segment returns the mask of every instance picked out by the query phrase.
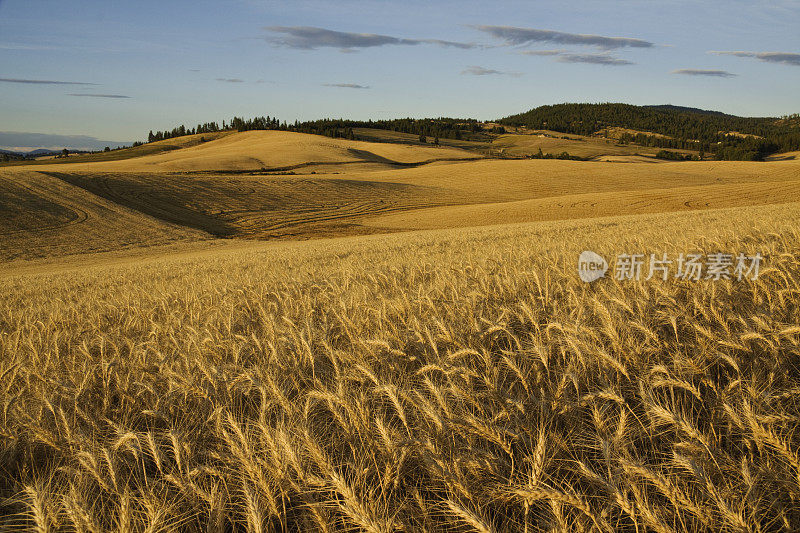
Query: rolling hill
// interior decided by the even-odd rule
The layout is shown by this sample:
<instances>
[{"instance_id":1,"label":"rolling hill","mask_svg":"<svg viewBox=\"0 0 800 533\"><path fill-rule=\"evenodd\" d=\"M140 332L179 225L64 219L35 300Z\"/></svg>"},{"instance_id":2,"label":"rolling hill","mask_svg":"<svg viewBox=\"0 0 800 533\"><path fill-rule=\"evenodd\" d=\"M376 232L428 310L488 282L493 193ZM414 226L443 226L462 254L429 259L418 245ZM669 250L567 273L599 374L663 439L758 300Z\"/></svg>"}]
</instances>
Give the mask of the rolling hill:
<instances>
[{"instance_id":1,"label":"rolling hill","mask_svg":"<svg viewBox=\"0 0 800 533\"><path fill-rule=\"evenodd\" d=\"M227 132L210 141L199 142L200 137L208 138L209 134L175 138L158 142L170 147L182 141L186 143L167 150L162 149L155 153L147 153L109 162L94 160L84 163L76 159L70 168L95 171L134 172L259 171L285 172L300 169L310 171L330 171L348 168L374 169L389 168L423 164L440 160L475 159L476 154L455 148L445 147L438 148L390 143L376 143L327 138L323 136L281 131L249 131L238 133Z\"/></svg>"},{"instance_id":2,"label":"rolling hill","mask_svg":"<svg viewBox=\"0 0 800 533\"><path fill-rule=\"evenodd\" d=\"M478 157L475 151L418 144L354 141L281 131L251 131L225 134L201 143L197 138L170 139L141 156L108 161L43 164L0 169L0 187L9 216L0 222L0 260L27 259L218 239L304 239L413 230L605 216L617 213L650 213L792 202L800 189L800 164L793 160L764 163L732 162L640 162L627 155L628 164L547 160L507 160ZM500 135L494 143L512 150L533 150L523 142L571 143L592 151L619 147L594 138L542 138L532 135Z\"/></svg>"},{"instance_id":3,"label":"rolling hill","mask_svg":"<svg viewBox=\"0 0 800 533\"><path fill-rule=\"evenodd\" d=\"M0 221L0 261L57 257L103 251L118 250L209 239L211 235L180 225L176 225L115 203L43 173L16 170L12 171L0 171L0 211L3 215Z\"/></svg>"},{"instance_id":4,"label":"rolling hill","mask_svg":"<svg viewBox=\"0 0 800 533\"><path fill-rule=\"evenodd\" d=\"M612 138L571 134L566 136L563 133L545 130L532 130L522 134L501 134L491 144L492 153L505 157L527 157L536 156L540 153L556 156L565 152L572 156L593 160L640 161L659 162L655 157L660 149L633 144L621 144ZM678 152L698 156L698 152L694 150L677 150Z\"/></svg>"},{"instance_id":5,"label":"rolling hill","mask_svg":"<svg viewBox=\"0 0 800 533\"><path fill-rule=\"evenodd\" d=\"M72 153L67 158L17 161L0 166L5 166L69 164L88 162L98 162L117 161L162 153L198 145L227 135L232 132L225 131L198 135L190 135L124 148L92 153ZM45 150L43 155L48 155L49 151Z\"/></svg>"}]
</instances>

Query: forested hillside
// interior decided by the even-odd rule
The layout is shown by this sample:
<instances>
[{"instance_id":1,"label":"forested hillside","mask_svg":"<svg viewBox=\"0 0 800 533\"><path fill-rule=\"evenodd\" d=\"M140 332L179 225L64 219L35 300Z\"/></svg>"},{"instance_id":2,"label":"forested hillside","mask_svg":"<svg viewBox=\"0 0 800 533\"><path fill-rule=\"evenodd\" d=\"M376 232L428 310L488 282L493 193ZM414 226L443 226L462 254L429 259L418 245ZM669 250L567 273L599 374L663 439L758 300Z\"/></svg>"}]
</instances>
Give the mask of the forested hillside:
<instances>
[{"instance_id":1,"label":"forested hillside","mask_svg":"<svg viewBox=\"0 0 800 533\"><path fill-rule=\"evenodd\" d=\"M768 117L760 118L735 116L717 112L674 106L639 106L615 103L597 104L563 104L542 106L520 114L507 117L497 121L503 125L539 129L545 129L573 134L590 135L609 127L617 127L655 134L625 134L619 140L624 143L629 142L665 148L697 149L713 154L719 159L758 160L771 153L800 149L800 122L797 115L780 118Z\"/></svg>"}]
</instances>

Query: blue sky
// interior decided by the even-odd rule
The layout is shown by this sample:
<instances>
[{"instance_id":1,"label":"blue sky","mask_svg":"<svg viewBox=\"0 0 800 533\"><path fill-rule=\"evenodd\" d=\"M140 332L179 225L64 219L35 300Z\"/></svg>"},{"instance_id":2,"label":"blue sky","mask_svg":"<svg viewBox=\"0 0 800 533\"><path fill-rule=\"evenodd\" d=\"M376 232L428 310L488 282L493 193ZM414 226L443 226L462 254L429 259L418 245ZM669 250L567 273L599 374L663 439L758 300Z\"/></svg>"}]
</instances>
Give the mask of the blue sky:
<instances>
[{"instance_id":1,"label":"blue sky","mask_svg":"<svg viewBox=\"0 0 800 533\"><path fill-rule=\"evenodd\" d=\"M125 2L102 0L0 0L0 131L89 136L105 141L143 140L149 130L241 116L270 115L289 121L328 117L371 118L454 116L493 119L549 103L614 101L638 104L673 104L712 109L749 116L779 115L800 112L800 2L637 0L530 1L314 0L275 1L269 0L140 0ZM16 139L8 133L0 136L0 147L34 142L30 136Z\"/></svg>"}]
</instances>

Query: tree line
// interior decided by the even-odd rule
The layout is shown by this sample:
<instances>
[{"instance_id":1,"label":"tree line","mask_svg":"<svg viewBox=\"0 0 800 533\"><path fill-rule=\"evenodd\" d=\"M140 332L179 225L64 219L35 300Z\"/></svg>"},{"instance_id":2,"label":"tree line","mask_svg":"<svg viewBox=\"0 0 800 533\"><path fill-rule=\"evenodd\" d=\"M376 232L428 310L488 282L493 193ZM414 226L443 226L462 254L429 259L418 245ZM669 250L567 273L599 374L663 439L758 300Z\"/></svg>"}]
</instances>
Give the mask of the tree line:
<instances>
[{"instance_id":1,"label":"tree line","mask_svg":"<svg viewBox=\"0 0 800 533\"><path fill-rule=\"evenodd\" d=\"M195 127L188 128L184 125L177 126L171 130L159 131L154 132L151 130L148 135L148 142L154 142L187 135L203 134L234 130L238 131L261 130L272 130L289 129L285 121L281 123L276 117L265 116L246 119L239 117L233 117L229 124L223 121L221 126L216 122L210 122L199 124Z\"/></svg>"},{"instance_id":2,"label":"tree line","mask_svg":"<svg viewBox=\"0 0 800 533\"><path fill-rule=\"evenodd\" d=\"M438 118L422 119L407 118L390 120L370 120L364 121L341 119L326 119L289 123L270 116L247 119L235 117L228 122L223 121L221 125L216 122L210 122L191 127L181 125L169 130L149 132L147 142L154 142L182 136L227 131L276 130L322 135L334 138L344 138L356 140L354 128L366 128L392 131L410 134L423 138L441 138L458 140L483 131L482 125L475 119ZM505 133L505 128L500 127L490 130L496 133Z\"/></svg>"},{"instance_id":3,"label":"tree line","mask_svg":"<svg viewBox=\"0 0 800 533\"><path fill-rule=\"evenodd\" d=\"M460 140L483 132L483 125L475 119L440 117L422 119L406 118L387 120L370 120L364 121L341 119L325 119L295 123L294 131L332 136L341 136L341 132L349 131L355 128L363 128L385 130L414 135L420 138L438 138Z\"/></svg>"}]
</instances>

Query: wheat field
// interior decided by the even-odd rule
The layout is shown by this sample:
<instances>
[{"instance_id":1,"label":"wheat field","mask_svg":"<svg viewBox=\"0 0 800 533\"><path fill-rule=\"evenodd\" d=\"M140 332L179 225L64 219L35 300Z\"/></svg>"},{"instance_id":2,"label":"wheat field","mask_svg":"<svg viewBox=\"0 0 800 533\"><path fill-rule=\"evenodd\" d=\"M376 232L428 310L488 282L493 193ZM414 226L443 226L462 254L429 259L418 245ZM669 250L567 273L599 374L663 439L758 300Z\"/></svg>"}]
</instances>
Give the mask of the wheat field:
<instances>
[{"instance_id":1,"label":"wheat field","mask_svg":"<svg viewBox=\"0 0 800 533\"><path fill-rule=\"evenodd\" d=\"M93 267L91 261L70 273L1 274L0 299L0 529L37 531L788 531L800 529L800 365L800 204L667 213L282 243L217 253ZM757 281L578 281L577 254L587 248L611 258L615 253L760 252L766 260Z\"/></svg>"},{"instance_id":2,"label":"wheat field","mask_svg":"<svg viewBox=\"0 0 800 533\"><path fill-rule=\"evenodd\" d=\"M796 181L751 182L664 188L636 188L621 191L568 194L525 200L469 204L399 210L391 213L375 213L363 220L363 225L388 230L436 229L474 226L478 220L483 224L504 224L535 221L564 220L599 217L620 214L637 214L711 209L737 206L741 207L800 201L800 180Z\"/></svg>"}]
</instances>

